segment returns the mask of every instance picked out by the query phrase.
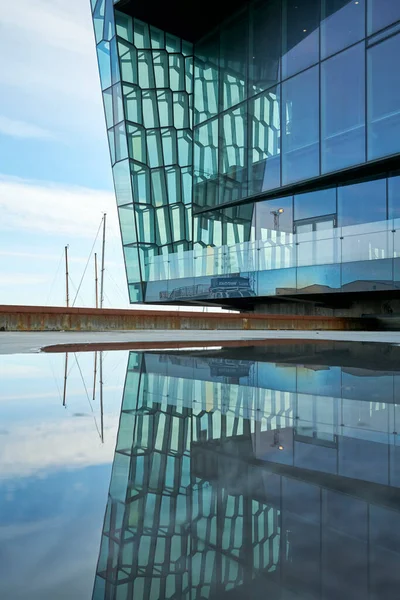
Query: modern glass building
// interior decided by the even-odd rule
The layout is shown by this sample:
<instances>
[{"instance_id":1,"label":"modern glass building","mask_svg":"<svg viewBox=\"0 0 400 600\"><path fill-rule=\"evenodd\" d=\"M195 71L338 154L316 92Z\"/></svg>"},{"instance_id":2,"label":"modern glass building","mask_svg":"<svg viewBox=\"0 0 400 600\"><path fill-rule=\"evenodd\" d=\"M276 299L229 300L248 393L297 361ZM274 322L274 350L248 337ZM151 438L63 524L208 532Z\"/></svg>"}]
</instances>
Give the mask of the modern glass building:
<instances>
[{"instance_id":1,"label":"modern glass building","mask_svg":"<svg viewBox=\"0 0 400 600\"><path fill-rule=\"evenodd\" d=\"M400 76L397 63L400 50L400 3L396 0L234 0L229 3L205 0L198 11L182 0L118 0L91 0L98 58L130 298L131 302L215 304L249 309L300 310L303 305L314 311L331 309L393 311L400 296Z\"/></svg>"}]
</instances>

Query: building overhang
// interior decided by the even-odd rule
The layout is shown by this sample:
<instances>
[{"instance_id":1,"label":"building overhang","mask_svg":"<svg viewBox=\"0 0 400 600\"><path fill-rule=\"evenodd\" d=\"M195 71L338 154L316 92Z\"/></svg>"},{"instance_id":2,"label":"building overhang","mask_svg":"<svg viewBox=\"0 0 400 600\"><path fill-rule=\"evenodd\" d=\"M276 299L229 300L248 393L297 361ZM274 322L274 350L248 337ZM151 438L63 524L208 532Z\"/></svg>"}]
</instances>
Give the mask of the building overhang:
<instances>
[{"instance_id":1,"label":"building overhang","mask_svg":"<svg viewBox=\"0 0 400 600\"><path fill-rule=\"evenodd\" d=\"M205 0L198 4L185 0L120 0L115 3L115 8L121 11L158 28L190 42L196 42L213 29L225 19L247 4L247 0Z\"/></svg>"}]
</instances>

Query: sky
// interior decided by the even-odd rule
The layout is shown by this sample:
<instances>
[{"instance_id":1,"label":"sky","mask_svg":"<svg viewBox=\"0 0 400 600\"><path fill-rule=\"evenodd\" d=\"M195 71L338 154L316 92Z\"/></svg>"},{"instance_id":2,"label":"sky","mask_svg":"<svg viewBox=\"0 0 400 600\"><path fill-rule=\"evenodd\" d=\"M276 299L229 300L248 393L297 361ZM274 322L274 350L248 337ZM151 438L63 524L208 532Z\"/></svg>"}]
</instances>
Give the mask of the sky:
<instances>
[{"instance_id":1,"label":"sky","mask_svg":"<svg viewBox=\"0 0 400 600\"><path fill-rule=\"evenodd\" d=\"M107 216L106 268L104 281L105 307L129 307L129 303L122 254L96 56L89 0L17 0L0 0L0 220L0 304L65 305L65 282L64 247L69 244L70 303L79 306L95 306L95 293L93 256L77 297L77 291L104 212ZM100 259L101 239L100 235L94 249Z\"/></svg>"}]
</instances>

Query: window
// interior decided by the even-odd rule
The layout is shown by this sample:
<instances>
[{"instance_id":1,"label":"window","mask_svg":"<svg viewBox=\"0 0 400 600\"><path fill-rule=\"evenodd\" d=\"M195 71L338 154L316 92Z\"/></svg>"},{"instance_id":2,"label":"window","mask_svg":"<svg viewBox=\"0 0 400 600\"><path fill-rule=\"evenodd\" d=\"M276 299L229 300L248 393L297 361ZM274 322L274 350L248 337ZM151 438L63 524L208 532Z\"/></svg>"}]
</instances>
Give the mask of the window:
<instances>
[{"instance_id":1,"label":"window","mask_svg":"<svg viewBox=\"0 0 400 600\"><path fill-rule=\"evenodd\" d=\"M318 67L314 67L282 84L282 98L283 112L282 116L283 172L283 184L314 177L319 174L319 86Z\"/></svg>"},{"instance_id":2,"label":"window","mask_svg":"<svg viewBox=\"0 0 400 600\"><path fill-rule=\"evenodd\" d=\"M279 187L280 183L280 86L272 89L250 102L252 143L251 152L250 194L255 194L267 190Z\"/></svg>"},{"instance_id":3,"label":"window","mask_svg":"<svg viewBox=\"0 0 400 600\"><path fill-rule=\"evenodd\" d=\"M292 233L293 229L293 217L292 196L288 197L260 202L255 204L255 239L268 239L268 232L272 230Z\"/></svg>"},{"instance_id":4,"label":"window","mask_svg":"<svg viewBox=\"0 0 400 600\"><path fill-rule=\"evenodd\" d=\"M247 52L247 47L248 37L247 33L248 27L248 11L243 11L239 16L225 24L221 29L220 48L220 64L222 76L223 94L223 108L225 109L237 104L245 99L246 95L246 74L248 57Z\"/></svg>"},{"instance_id":5,"label":"window","mask_svg":"<svg viewBox=\"0 0 400 600\"><path fill-rule=\"evenodd\" d=\"M398 174L394 174L388 178L388 206L389 212L388 219L400 219L400 173L396 173Z\"/></svg>"},{"instance_id":6,"label":"window","mask_svg":"<svg viewBox=\"0 0 400 600\"><path fill-rule=\"evenodd\" d=\"M364 38L365 36L365 0L322 0L321 42L321 59L325 58Z\"/></svg>"},{"instance_id":7,"label":"window","mask_svg":"<svg viewBox=\"0 0 400 600\"><path fill-rule=\"evenodd\" d=\"M400 20L400 2L397 0L368 0L368 33L369 35L399 20Z\"/></svg>"},{"instance_id":8,"label":"window","mask_svg":"<svg viewBox=\"0 0 400 600\"><path fill-rule=\"evenodd\" d=\"M321 64L321 105L322 127L322 173L333 171L365 161L365 61L364 42L337 55Z\"/></svg>"},{"instance_id":9,"label":"window","mask_svg":"<svg viewBox=\"0 0 400 600\"><path fill-rule=\"evenodd\" d=\"M378 221L383 221L387 219L386 202L386 179L372 180L338 187L338 216L339 226L347 226Z\"/></svg>"},{"instance_id":10,"label":"window","mask_svg":"<svg viewBox=\"0 0 400 600\"><path fill-rule=\"evenodd\" d=\"M400 71L398 67L398 58L400 54L400 34L372 47L368 51L368 160L400 152Z\"/></svg>"},{"instance_id":11,"label":"window","mask_svg":"<svg viewBox=\"0 0 400 600\"><path fill-rule=\"evenodd\" d=\"M294 219L295 221L317 217L325 215L331 215L336 214L336 187L307 193L299 194L294 196Z\"/></svg>"},{"instance_id":12,"label":"window","mask_svg":"<svg viewBox=\"0 0 400 600\"><path fill-rule=\"evenodd\" d=\"M298 0L284 0L283 48L282 60L283 78L286 78L305 69L319 61L319 32L320 10L320 0L307 0L307 2L301 2Z\"/></svg>"},{"instance_id":13,"label":"window","mask_svg":"<svg viewBox=\"0 0 400 600\"><path fill-rule=\"evenodd\" d=\"M273 0L269 2L262 0L254 5L251 18L252 42L252 49L250 53L250 94L252 95L276 85L280 79L281 34L281 4L280 0Z\"/></svg>"},{"instance_id":14,"label":"window","mask_svg":"<svg viewBox=\"0 0 400 600\"><path fill-rule=\"evenodd\" d=\"M220 125L221 131L220 188L220 202L224 203L244 197L247 193L247 146L246 142L247 128L247 103L246 103L233 110L226 112L221 118Z\"/></svg>"}]
</instances>

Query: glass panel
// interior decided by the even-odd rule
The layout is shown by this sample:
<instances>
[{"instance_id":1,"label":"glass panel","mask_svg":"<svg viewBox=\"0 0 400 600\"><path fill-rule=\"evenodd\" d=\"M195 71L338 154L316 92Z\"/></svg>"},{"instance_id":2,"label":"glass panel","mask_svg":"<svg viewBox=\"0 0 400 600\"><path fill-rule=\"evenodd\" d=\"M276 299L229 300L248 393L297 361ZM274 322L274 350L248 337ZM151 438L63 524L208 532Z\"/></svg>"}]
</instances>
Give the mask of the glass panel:
<instances>
[{"instance_id":1,"label":"glass panel","mask_svg":"<svg viewBox=\"0 0 400 600\"><path fill-rule=\"evenodd\" d=\"M115 9L115 18L116 30L117 36L121 37L133 44L133 35L132 18L125 14Z\"/></svg>"},{"instance_id":2,"label":"glass panel","mask_svg":"<svg viewBox=\"0 0 400 600\"><path fill-rule=\"evenodd\" d=\"M256 203L255 208L255 240L269 239L271 231L281 231L293 233L293 217L292 196L281 199L266 201Z\"/></svg>"},{"instance_id":3,"label":"glass panel","mask_svg":"<svg viewBox=\"0 0 400 600\"><path fill-rule=\"evenodd\" d=\"M322 0L321 44L321 57L322 59L333 54L365 37L365 0Z\"/></svg>"},{"instance_id":4,"label":"glass panel","mask_svg":"<svg viewBox=\"0 0 400 600\"><path fill-rule=\"evenodd\" d=\"M146 153L145 134L145 130L141 127L136 126L129 123L127 125L127 135L129 152L129 156L136 161L144 163L146 162Z\"/></svg>"},{"instance_id":5,"label":"glass panel","mask_svg":"<svg viewBox=\"0 0 400 600\"><path fill-rule=\"evenodd\" d=\"M373 33L399 20L400 20L400 3L396 0L368 0L368 34Z\"/></svg>"},{"instance_id":6,"label":"glass panel","mask_svg":"<svg viewBox=\"0 0 400 600\"><path fill-rule=\"evenodd\" d=\"M322 149L322 173L336 170L365 161L365 47L363 43L337 55L321 64L321 93Z\"/></svg>"},{"instance_id":7,"label":"glass panel","mask_svg":"<svg viewBox=\"0 0 400 600\"><path fill-rule=\"evenodd\" d=\"M121 72L121 77L122 81L133 84L138 82L138 78L137 73L137 50L132 46L128 43L118 39L118 51L120 60Z\"/></svg>"},{"instance_id":8,"label":"glass panel","mask_svg":"<svg viewBox=\"0 0 400 600\"><path fill-rule=\"evenodd\" d=\"M161 130L162 137L164 165L169 165L177 163L177 155L176 148L177 150L176 131L174 128L170 128Z\"/></svg>"},{"instance_id":9,"label":"glass panel","mask_svg":"<svg viewBox=\"0 0 400 600\"><path fill-rule=\"evenodd\" d=\"M177 132L178 146L178 162L180 166L192 165L192 134L191 130L182 130Z\"/></svg>"},{"instance_id":10,"label":"glass panel","mask_svg":"<svg viewBox=\"0 0 400 600\"><path fill-rule=\"evenodd\" d=\"M246 167L247 147L246 141L247 123L246 105L243 104L236 109L228 112L222 117L221 124L221 161L220 170L222 174L220 185L220 202L226 202L244 197L247 191L247 171Z\"/></svg>"},{"instance_id":11,"label":"glass panel","mask_svg":"<svg viewBox=\"0 0 400 600\"><path fill-rule=\"evenodd\" d=\"M313 177L319 174L319 86L318 67L314 67L282 84L282 107L283 113L282 134L283 156L282 172L283 184Z\"/></svg>"},{"instance_id":12,"label":"glass panel","mask_svg":"<svg viewBox=\"0 0 400 600\"><path fill-rule=\"evenodd\" d=\"M123 206L119 208L119 217L121 229L122 243L125 244L130 244L136 242L136 232L134 220L133 203L127 206Z\"/></svg>"},{"instance_id":13,"label":"glass panel","mask_svg":"<svg viewBox=\"0 0 400 600\"><path fill-rule=\"evenodd\" d=\"M273 0L269 2L262 0L254 5L251 15L251 43L249 79L250 91L252 95L276 85L280 79L281 34L281 4L280 0Z\"/></svg>"},{"instance_id":14,"label":"glass panel","mask_svg":"<svg viewBox=\"0 0 400 600\"><path fill-rule=\"evenodd\" d=\"M299 0L284 0L283 49L282 64L283 78L286 78L310 66L319 61L319 32L320 10L320 0L307 0L307 2L299 2Z\"/></svg>"},{"instance_id":15,"label":"glass panel","mask_svg":"<svg viewBox=\"0 0 400 600\"><path fill-rule=\"evenodd\" d=\"M154 66L155 80L156 87L161 88L168 87L169 81L168 57L167 52L161 51L159 52L153 52L152 57Z\"/></svg>"},{"instance_id":16,"label":"glass panel","mask_svg":"<svg viewBox=\"0 0 400 600\"><path fill-rule=\"evenodd\" d=\"M323 215L336 214L336 188L331 188L297 195L294 196L294 220L309 219Z\"/></svg>"},{"instance_id":17,"label":"glass panel","mask_svg":"<svg viewBox=\"0 0 400 600\"><path fill-rule=\"evenodd\" d=\"M121 161L113 166L113 170L114 186L118 205L128 204L128 203L132 202L132 192L130 182L130 170L129 161L127 160L125 161Z\"/></svg>"},{"instance_id":18,"label":"glass panel","mask_svg":"<svg viewBox=\"0 0 400 600\"><path fill-rule=\"evenodd\" d=\"M216 195L217 191L218 165L218 119L214 119L206 124L195 128L194 151L194 172L195 176L194 187L194 203L203 206L207 205L212 206L217 204L217 199Z\"/></svg>"},{"instance_id":19,"label":"glass panel","mask_svg":"<svg viewBox=\"0 0 400 600\"><path fill-rule=\"evenodd\" d=\"M398 153L400 149L400 73L398 67L398 57L400 53L400 34L368 49L368 159Z\"/></svg>"},{"instance_id":20,"label":"glass panel","mask_svg":"<svg viewBox=\"0 0 400 600\"><path fill-rule=\"evenodd\" d=\"M141 125L143 119L142 114L141 91L139 88L127 85L123 85L123 94L125 110L125 114L126 120L130 121L134 123L140 123Z\"/></svg>"},{"instance_id":21,"label":"glass panel","mask_svg":"<svg viewBox=\"0 0 400 600\"><path fill-rule=\"evenodd\" d=\"M174 91L178 91L185 90L185 77L184 58L180 55L175 54L169 56L170 88Z\"/></svg>"},{"instance_id":22,"label":"glass panel","mask_svg":"<svg viewBox=\"0 0 400 600\"><path fill-rule=\"evenodd\" d=\"M244 11L237 17L233 20L224 24L221 31L220 54L220 70L222 75L223 97L223 108L226 109L244 100L246 95L246 78L248 31L248 11Z\"/></svg>"},{"instance_id":23,"label":"glass panel","mask_svg":"<svg viewBox=\"0 0 400 600\"><path fill-rule=\"evenodd\" d=\"M379 179L338 187L338 223L339 227L386 220L387 216L386 207L386 179Z\"/></svg>"},{"instance_id":24,"label":"glass panel","mask_svg":"<svg viewBox=\"0 0 400 600\"><path fill-rule=\"evenodd\" d=\"M254 194L273 188L279 187L280 183L280 97L280 85L250 102L250 107L252 127L251 130L252 140L251 171L249 175L249 194Z\"/></svg>"},{"instance_id":25,"label":"glass panel","mask_svg":"<svg viewBox=\"0 0 400 600\"><path fill-rule=\"evenodd\" d=\"M218 36L212 36L195 45L195 81L194 85L195 103L195 109L194 113L195 119L195 124L216 115L218 111L218 90L219 74L218 63L219 51Z\"/></svg>"},{"instance_id":26,"label":"glass panel","mask_svg":"<svg viewBox=\"0 0 400 600\"><path fill-rule=\"evenodd\" d=\"M394 175L388 178L388 204L389 212L388 219L400 219L400 175Z\"/></svg>"},{"instance_id":27,"label":"glass panel","mask_svg":"<svg viewBox=\"0 0 400 600\"><path fill-rule=\"evenodd\" d=\"M139 51L137 55L138 63L139 86L143 89L148 88L155 88L155 81L153 65L152 57L152 53L149 51Z\"/></svg>"},{"instance_id":28,"label":"glass panel","mask_svg":"<svg viewBox=\"0 0 400 600\"><path fill-rule=\"evenodd\" d=\"M97 47L97 52L99 68L101 84L102 89L110 88L111 84L111 74L110 51L110 46L109 42L102 41L104 42L99 43Z\"/></svg>"}]
</instances>

